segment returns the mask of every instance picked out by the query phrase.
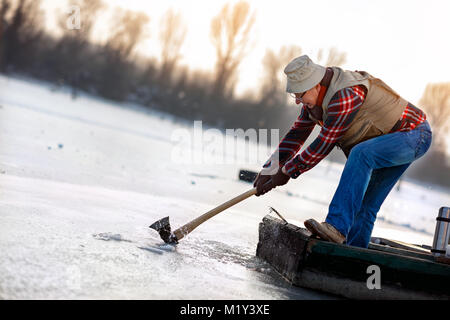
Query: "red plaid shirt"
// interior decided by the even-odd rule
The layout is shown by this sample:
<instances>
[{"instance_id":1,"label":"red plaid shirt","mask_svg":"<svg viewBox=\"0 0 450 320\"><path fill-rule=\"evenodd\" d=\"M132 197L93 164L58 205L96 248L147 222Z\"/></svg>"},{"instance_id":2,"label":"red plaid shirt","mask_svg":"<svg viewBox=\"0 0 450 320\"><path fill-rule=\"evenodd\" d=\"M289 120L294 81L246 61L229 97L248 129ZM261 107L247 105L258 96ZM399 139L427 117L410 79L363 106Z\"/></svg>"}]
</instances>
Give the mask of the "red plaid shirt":
<instances>
[{"instance_id":1,"label":"red plaid shirt","mask_svg":"<svg viewBox=\"0 0 450 320\"><path fill-rule=\"evenodd\" d=\"M357 112L363 103L365 98L365 92L362 86L355 86L342 89L335 94L328 105L328 116L318 136L302 153L295 156L301 148L315 126L315 122L309 118L309 113L305 111L306 105L301 109L301 113L290 130L279 144L278 150L280 167L284 166L286 171L292 178L296 178L301 174L311 169L330 153L333 148L349 127ZM403 113L401 126L396 131L406 131L414 129L415 127L426 120L426 116L421 110L409 103ZM270 159L263 167L270 167Z\"/></svg>"}]
</instances>

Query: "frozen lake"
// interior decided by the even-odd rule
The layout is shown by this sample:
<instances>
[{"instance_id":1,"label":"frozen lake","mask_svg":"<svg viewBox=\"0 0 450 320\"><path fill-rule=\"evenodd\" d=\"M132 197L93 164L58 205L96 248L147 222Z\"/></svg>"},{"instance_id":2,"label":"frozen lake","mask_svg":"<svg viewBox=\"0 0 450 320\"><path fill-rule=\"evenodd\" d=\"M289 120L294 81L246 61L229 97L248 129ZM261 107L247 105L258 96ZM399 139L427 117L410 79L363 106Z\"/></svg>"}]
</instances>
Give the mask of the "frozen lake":
<instances>
[{"instance_id":1,"label":"frozen lake","mask_svg":"<svg viewBox=\"0 0 450 320\"><path fill-rule=\"evenodd\" d=\"M290 222L303 227L304 219L324 220L329 202L337 185L343 166L323 161L311 171L262 197L252 197L209 220L181 241L177 247L163 246L158 234L147 227L153 222L169 215L173 229L253 187L237 179L240 168L257 170L265 159L257 163L248 163L241 154L213 152L213 147L201 150L175 138L180 131L193 135L193 123L173 121L171 117L133 105L123 105L83 95L73 101L68 90L55 90L45 84L0 76L0 299L325 299L333 297L322 293L290 286L265 263L255 257L259 223L272 205ZM380 211L373 235L414 243L431 245L438 208L450 202L450 194L438 188L404 181L399 192L393 190ZM253 145L248 148L250 153L267 153L264 148Z\"/></svg>"}]
</instances>

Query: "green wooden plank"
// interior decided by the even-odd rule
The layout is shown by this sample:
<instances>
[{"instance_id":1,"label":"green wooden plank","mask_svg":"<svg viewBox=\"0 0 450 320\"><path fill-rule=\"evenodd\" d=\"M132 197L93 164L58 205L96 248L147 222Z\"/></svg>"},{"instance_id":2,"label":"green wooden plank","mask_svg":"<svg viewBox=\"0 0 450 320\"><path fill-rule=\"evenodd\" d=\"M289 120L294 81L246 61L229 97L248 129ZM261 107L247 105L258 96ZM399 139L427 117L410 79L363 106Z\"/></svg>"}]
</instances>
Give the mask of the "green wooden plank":
<instances>
[{"instance_id":1,"label":"green wooden plank","mask_svg":"<svg viewBox=\"0 0 450 320\"><path fill-rule=\"evenodd\" d=\"M408 271L450 278L450 266L445 265L418 258L403 256L396 254L378 251L369 249L365 249L316 240L310 240L308 247L309 251L318 254L349 258L357 259L381 266L385 266L400 271Z\"/></svg>"}]
</instances>

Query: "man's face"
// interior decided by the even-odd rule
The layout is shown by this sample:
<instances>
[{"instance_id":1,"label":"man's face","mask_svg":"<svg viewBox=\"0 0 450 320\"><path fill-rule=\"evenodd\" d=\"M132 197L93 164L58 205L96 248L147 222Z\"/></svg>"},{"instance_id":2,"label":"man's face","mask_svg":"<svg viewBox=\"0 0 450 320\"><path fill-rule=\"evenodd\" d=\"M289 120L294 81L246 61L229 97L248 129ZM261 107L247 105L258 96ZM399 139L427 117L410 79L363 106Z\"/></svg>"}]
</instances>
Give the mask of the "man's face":
<instances>
[{"instance_id":1,"label":"man's face","mask_svg":"<svg viewBox=\"0 0 450 320\"><path fill-rule=\"evenodd\" d=\"M320 90L320 84L317 84L316 86L307 91L303 93L295 93L296 104L300 104L301 103L309 108L313 108L317 102Z\"/></svg>"}]
</instances>

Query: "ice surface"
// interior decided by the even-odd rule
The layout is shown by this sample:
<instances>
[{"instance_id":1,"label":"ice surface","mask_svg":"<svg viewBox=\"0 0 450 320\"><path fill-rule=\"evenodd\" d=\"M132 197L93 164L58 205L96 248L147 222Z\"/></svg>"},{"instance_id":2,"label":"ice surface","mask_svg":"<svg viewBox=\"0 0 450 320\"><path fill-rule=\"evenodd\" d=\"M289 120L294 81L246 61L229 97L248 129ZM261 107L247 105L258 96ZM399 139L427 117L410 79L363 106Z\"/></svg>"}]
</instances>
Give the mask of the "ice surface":
<instances>
[{"instance_id":1,"label":"ice surface","mask_svg":"<svg viewBox=\"0 0 450 320\"><path fill-rule=\"evenodd\" d=\"M69 92L54 90L46 84L0 76L0 299L94 299L316 299L333 298L324 294L290 286L273 271L270 266L255 257L259 223L271 205L290 222L300 226L306 218L325 219L328 204L337 185L342 166L325 161L298 179L262 197L252 197L216 216L193 231L176 246L164 244L155 230L147 228L155 221L169 215L173 230L252 187L238 180L239 169L257 170L263 163L247 165L243 156L228 150L204 155L212 164L182 163L174 152L173 131L182 129L192 133L192 123L176 121L169 116L132 105L122 105L84 95L72 101ZM431 245L438 208L450 202L449 193L431 186L421 186L405 181L400 192L393 191L382 208L373 235L415 243ZM234 163L217 165L213 163L219 156L235 159Z\"/></svg>"}]
</instances>

